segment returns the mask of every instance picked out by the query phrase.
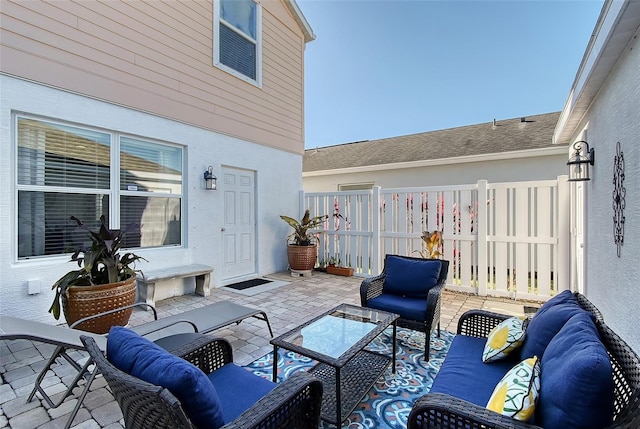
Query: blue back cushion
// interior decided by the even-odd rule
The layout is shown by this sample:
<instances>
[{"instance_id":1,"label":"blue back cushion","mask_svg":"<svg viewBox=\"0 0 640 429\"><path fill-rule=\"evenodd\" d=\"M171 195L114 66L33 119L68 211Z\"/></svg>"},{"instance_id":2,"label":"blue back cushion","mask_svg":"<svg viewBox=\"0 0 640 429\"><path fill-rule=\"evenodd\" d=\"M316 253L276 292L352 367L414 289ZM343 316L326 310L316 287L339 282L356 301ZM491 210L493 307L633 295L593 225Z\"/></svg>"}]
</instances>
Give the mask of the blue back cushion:
<instances>
[{"instance_id":1,"label":"blue back cushion","mask_svg":"<svg viewBox=\"0 0 640 429\"><path fill-rule=\"evenodd\" d=\"M116 367L122 371L153 384L167 388L181 403L185 412L193 424L199 428L211 428L216 429L224 425L223 416L218 395L213 385L204 373L197 367L183 359L171 354L157 345L127 328L116 326L110 329L107 341L107 358Z\"/></svg>"},{"instance_id":2,"label":"blue back cushion","mask_svg":"<svg viewBox=\"0 0 640 429\"><path fill-rule=\"evenodd\" d=\"M579 306L577 299L573 293L569 290L565 290L550 299L542 305L541 310L550 308L557 304L572 303Z\"/></svg>"},{"instance_id":3,"label":"blue back cushion","mask_svg":"<svg viewBox=\"0 0 640 429\"><path fill-rule=\"evenodd\" d=\"M567 321L574 315L579 313L583 313L591 317L589 313L580 306L571 292L565 291L543 305L527 325L525 339L520 350L520 356L522 360L536 356L541 357L550 341L562 328Z\"/></svg>"},{"instance_id":4,"label":"blue back cushion","mask_svg":"<svg viewBox=\"0 0 640 429\"><path fill-rule=\"evenodd\" d=\"M384 293L389 293L397 295L418 298L426 298L429 289L437 284L442 264L440 260L432 260L413 258L409 258L392 255L387 255L385 262L385 277L383 289Z\"/></svg>"},{"instance_id":5,"label":"blue back cushion","mask_svg":"<svg viewBox=\"0 0 640 429\"><path fill-rule=\"evenodd\" d=\"M614 398L614 387L611 364L606 349L602 343L593 320L587 312L575 314L551 341L544 352L541 362L541 390L539 400L539 405L536 409L536 424L547 429L598 429L606 426L612 421Z\"/></svg>"}]
</instances>

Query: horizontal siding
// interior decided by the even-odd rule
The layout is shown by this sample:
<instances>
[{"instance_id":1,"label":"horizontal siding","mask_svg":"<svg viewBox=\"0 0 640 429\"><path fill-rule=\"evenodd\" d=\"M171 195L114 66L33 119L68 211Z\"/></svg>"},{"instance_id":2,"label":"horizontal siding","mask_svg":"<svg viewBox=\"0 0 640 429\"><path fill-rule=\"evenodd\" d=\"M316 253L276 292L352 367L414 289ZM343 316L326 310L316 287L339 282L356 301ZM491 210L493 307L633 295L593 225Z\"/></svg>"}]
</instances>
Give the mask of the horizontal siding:
<instances>
[{"instance_id":1,"label":"horizontal siding","mask_svg":"<svg viewBox=\"0 0 640 429\"><path fill-rule=\"evenodd\" d=\"M1 66L3 72L88 95L270 146L299 153L303 152L303 70L304 44L302 32L280 1L263 1L263 86L257 88L213 66L212 5L209 1L98 2L94 1L24 2L3 1L1 13L2 23L0 46L3 59Z\"/></svg>"}]
</instances>

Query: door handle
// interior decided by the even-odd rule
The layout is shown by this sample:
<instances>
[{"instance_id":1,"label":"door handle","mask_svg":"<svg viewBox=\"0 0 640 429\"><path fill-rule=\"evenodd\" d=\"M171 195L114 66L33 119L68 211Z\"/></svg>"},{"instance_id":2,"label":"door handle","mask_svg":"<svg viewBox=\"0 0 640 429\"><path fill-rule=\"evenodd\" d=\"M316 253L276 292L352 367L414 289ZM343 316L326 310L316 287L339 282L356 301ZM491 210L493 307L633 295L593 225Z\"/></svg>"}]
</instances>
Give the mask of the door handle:
<instances>
[{"instance_id":1,"label":"door handle","mask_svg":"<svg viewBox=\"0 0 640 429\"><path fill-rule=\"evenodd\" d=\"M225 227L221 228L221 232L225 232L227 230L224 228Z\"/></svg>"}]
</instances>

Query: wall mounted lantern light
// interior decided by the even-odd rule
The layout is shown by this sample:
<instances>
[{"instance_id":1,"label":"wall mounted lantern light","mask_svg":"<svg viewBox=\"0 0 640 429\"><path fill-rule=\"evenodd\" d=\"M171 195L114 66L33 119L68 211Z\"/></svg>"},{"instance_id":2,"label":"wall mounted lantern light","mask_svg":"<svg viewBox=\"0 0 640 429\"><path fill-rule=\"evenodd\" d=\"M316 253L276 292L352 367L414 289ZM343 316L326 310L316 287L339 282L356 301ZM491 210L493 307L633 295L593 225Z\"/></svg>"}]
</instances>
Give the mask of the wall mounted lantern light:
<instances>
[{"instance_id":1,"label":"wall mounted lantern light","mask_svg":"<svg viewBox=\"0 0 640 429\"><path fill-rule=\"evenodd\" d=\"M204 172L205 188L208 190L216 190L217 188L217 179L215 175L213 175L213 167L209 165L208 170Z\"/></svg>"},{"instance_id":2,"label":"wall mounted lantern light","mask_svg":"<svg viewBox=\"0 0 640 429\"><path fill-rule=\"evenodd\" d=\"M585 141L579 141L573 144L573 154L569 159L567 163L569 166L569 181L586 181L590 180L589 171L589 165L593 166L595 157L595 148L589 148L589 144Z\"/></svg>"}]
</instances>

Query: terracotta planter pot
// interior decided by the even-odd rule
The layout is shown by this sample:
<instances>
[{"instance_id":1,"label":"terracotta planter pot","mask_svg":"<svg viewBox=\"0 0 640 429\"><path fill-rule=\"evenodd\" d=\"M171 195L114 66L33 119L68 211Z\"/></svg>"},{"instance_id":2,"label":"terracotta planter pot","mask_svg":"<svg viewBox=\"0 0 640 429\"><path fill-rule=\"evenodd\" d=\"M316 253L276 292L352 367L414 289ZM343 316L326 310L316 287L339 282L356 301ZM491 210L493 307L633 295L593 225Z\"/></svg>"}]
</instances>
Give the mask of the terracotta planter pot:
<instances>
[{"instance_id":1,"label":"terracotta planter pot","mask_svg":"<svg viewBox=\"0 0 640 429\"><path fill-rule=\"evenodd\" d=\"M327 267L327 273L330 274L344 276L352 276L354 271L354 269L350 267L346 267L332 266L331 265Z\"/></svg>"},{"instance_id":2,"label":"terracotta planter pot","mask_svg":"<svg viewBox=\"0 0 640 429\"><path fill-rule=\"evenodd\" d=\"M127 280L122 282L88 287L74 286L68 287L66 295L62 295L62 305L67 324L70 325L80 319L103 312L135 303L136 295L136 276L132 276ZM101 334L107 333L112 326L116 325L123 326L127 324L132 313L132 309L127 309L109 315L84 322L75 328L91 332Z\"/></svg>"},{"instance_id":3,"label":"terracotta planter pot","mask_svg":"<svg viewBox=\"0 0 640 429\"><path fill-rule=\"evenodd\" d=\"M289 244L288 243L287 252L290 269L298 271L308 271L313 270L316 262L317 254L317 245L304 246Z\"/></svg>"}]
</instances>

